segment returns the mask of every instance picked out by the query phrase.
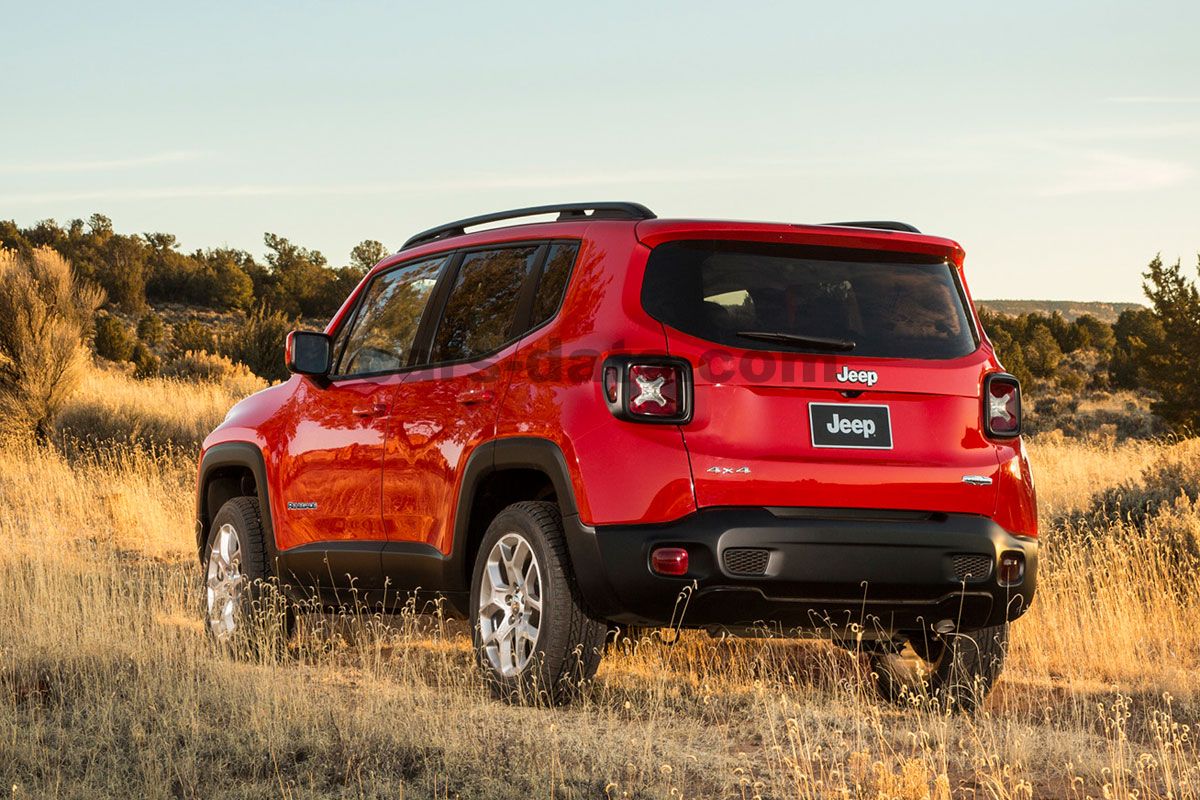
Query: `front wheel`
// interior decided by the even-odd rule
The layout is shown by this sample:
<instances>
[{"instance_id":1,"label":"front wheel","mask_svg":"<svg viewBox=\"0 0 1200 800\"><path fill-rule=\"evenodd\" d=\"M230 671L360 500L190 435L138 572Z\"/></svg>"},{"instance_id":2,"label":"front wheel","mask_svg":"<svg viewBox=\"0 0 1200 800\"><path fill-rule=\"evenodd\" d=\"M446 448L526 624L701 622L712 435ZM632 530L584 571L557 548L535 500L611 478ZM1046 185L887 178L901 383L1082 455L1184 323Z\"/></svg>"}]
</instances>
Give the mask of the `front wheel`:
<instances>
[{"instance_id":1,"label":"front wheel","mask_svg":"<svg viewBox=\"0 0 1200 800\"><path fill-rule=\"evenodd\" d=\"M280 649L286 642L293 616L287 602L275 588L268 563L265 537L258 501L250 497L236 497L226 502L214 517L207 543L204 560L206 628L214 641L237 652L246 647L261 654Z\"/></svg>"},{"instance_id":2,"label":"front wheel","mask_svg":"<svg viewBox=\"0 0 1200 800\"><path fill-rule=\"evenodd\" d=\"M967 633L949 634L935 638L915 636L904 642L895 643L872 655L871 664L879 694L886 699L896 701L924 698L933 699L941 708L972 713L982 705L1001 673L1008 645L1009 628L1008 623Z\"/></svg>"},{"instance_id":3,"label":"front wheel","mask_svg":"<svg viewBox=\"0 0 1200 800\"><path fill-rule=\"evenodd\" d=\"M546 502L521 502L506 507L491 523L480 546L473 572L471 603L475 651L493 692L502 699L527 701L541 699L557 702L567 700L596 673L604 646L608 626L590 617L582 604L567 552L560 512L555 504Z\"/></svg>"}]
</instances>

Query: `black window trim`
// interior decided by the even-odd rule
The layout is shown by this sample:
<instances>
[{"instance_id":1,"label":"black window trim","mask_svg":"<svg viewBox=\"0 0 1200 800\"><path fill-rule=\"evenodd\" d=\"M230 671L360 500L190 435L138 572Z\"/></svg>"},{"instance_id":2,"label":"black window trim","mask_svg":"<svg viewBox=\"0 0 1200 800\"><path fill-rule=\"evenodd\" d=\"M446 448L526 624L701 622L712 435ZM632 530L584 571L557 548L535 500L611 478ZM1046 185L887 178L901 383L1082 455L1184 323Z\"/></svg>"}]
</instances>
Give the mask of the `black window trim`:
<instances>
[{"instance_id":1,"label":"black window trim","mask_svg":"<svg viewBox=\"0 0 1200 800\"><path fill-rule=\"evenodd\" d=\"M357 294L354 306L341 324L330 335L333 340L352 327L357 321L366 298L375 282L396 271L424 262L442 258L448 259L444 265L422 313L406 364L396 369L338 375L331 375L327 378L331 383L336 384L352 380L358 380L405 373L414 370L413 360L421 342L422 333L428 322L433 304L440 287L446 276L452 271L456 272L458 263L461 259L461 250L448 250L424 255L393 264L370 277ZM333 364L339 364L347 342L342 342L340 347L334 358Z\"/></svg>"},{"instance_id":2,"label":"black window trim","mask_svg":"<svg viewBox=\"0 0 1200 800\"><path fill-rule=\"evenodd\" d=\"M534 328L529 327L536 290L540 282L550 249L556 244L577 244L576 259L583 240L576 238L562 238L509 241L482 244L458 250L458 257L451 266L453 274L448 270L435 291L428 310L436 309L436 318L431 314L426 338L420 349L414 347L414 353L420 353L422 360L415 368L428 369L480 362L492 356L554 320L563 303L561 298L554 315ZM509 329L509 335L504 342L486 352L464 358L433 362L432 357L433 336L441 323L449 296L465 256L471 253L528 247L537 247L534 264L524 281L519 293L513 322ZM423 317L422 326L427 322Z\"/></svg>"}]
</instances>

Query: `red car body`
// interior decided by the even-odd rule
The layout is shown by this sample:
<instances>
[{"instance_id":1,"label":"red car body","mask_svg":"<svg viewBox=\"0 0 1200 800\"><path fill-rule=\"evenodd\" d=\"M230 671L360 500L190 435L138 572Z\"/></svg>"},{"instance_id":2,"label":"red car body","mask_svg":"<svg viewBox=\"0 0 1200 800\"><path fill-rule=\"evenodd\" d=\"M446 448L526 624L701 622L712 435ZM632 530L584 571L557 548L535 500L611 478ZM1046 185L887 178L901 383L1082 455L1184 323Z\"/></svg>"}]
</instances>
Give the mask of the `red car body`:
<instances>
[{"instance_id":1,"label":"red car body","mask_svg":"<svg viewBox=\"0 0 1200 800\"><path fill-rule=\"evenodd\" d=\"M669 623L681 585L695 585L691 624L740 624L771 618L802 625L814 615L875 608L900 628L969 587L951 571L936 587L906 588L907 555L896 560L905 537L936 543L938 565L957 552L958 530L933 529L962 520L993 560L1013 551L1025 560L1021 580L981 585L973 627L1014 618L1029 606L1036 580L1036 501L1029 464L1020 437L988 435L986 381L1003 370L966 294L962 247L947 239L892 229L688 220L583 218L448 236L407 248L377 264L324 330L337 338L374 276L436 254L518 243L571 242L579 247L561 305L554 317L477 362L429 366L415 363L393 373L328 382L298 374L239 403L204 443L199 489L198 540L222 502L239 494L257 494L272 532L279 573L320 587L435 591L461 607L477 542L491 515L511 501L554 498L562 508L576 572L589 605L603 618L653 624ZM977 343L971 353L948 359L869 358L840 353L720 346L666 324L648 313L642 295L650 255L667 243L697 240L858 250L941 258L955 271ZM689 371L689 417L680 423L652 424L620 418L606 400L605 364L646 355L680 360ZM888 449L820 448L812 435L811 404L887 406L892 440ZM793 560L795 574L733 579L718 557L742 535ZM687 575L656 574L648 552L675 543L691 553ZM876 382L849 390L837 375L876 375ZM863 602L863 580L880 588Z\"/></svg>"}]
</instances>

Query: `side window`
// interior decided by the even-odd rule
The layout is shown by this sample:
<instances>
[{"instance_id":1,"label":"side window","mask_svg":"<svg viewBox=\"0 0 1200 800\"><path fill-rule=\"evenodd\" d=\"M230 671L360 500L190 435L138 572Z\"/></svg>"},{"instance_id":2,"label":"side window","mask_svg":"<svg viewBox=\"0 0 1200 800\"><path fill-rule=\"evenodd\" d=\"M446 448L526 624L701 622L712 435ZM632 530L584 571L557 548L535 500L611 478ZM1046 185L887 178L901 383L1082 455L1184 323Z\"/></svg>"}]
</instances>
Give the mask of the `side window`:
<instances>
[{"instance_id":1,"label":"side window","mask_svg":"<svg viewBox=\"0 0 1200 800\"><path fill-rule=\"evenodd\" d=\"M510 334L522 286L535 263L538 246L524 246L466 253L448 297L434 340L431 355L431 363L465 360L484 355L497 349L510 339Z\"/></svg>"},{"instance_id":2,"label":"side window","mask_svg":"<svg viewBox=\"0 0 1200 800\"><path fill-rule=\"evenodd\" d=\"M335 377L394 371L406 365L424 309L440 272L450 257L442 256L383 273L373 279L355 317L337 345L338 360L333 373Z\"/></svg>"},{"instance_id":3,"label":"side window","mask_svg":"<svg viewBox=\"0 0 1200 800\"><path fill-rule=\"evenodd\" d=\"M553 244L549 251L534 300L531 319L531 327L535 327L550 319L559 310L579 245L574 243L566 244Z\"/></svg>"}]
</instances>

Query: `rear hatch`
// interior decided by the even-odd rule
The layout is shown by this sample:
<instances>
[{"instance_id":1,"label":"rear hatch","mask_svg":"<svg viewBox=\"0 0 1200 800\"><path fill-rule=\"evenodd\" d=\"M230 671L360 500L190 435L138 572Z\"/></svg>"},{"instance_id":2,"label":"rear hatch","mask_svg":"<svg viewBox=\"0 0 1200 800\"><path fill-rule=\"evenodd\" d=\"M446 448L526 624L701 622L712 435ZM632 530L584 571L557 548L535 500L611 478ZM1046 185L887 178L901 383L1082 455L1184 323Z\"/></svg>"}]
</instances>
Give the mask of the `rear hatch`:
<instances>
[{"instance_id":1,"label":"rear hatch","mask_svg":"<svg viewBox=\"0 0 1200 800\"><path fill-rule=\"evenodd\" d=\"M946 254L899 252L876 244L874 248L692 238L659 243L649 256L642 292L643 306L664 325L671 355L686 358L694 367L694 417L682 427L699 505L881 509L991 515L994 511L999 467L996 447L981 435L981 381L990 361L981 348L958 271Z\"/></svg>"}]
</instances>

